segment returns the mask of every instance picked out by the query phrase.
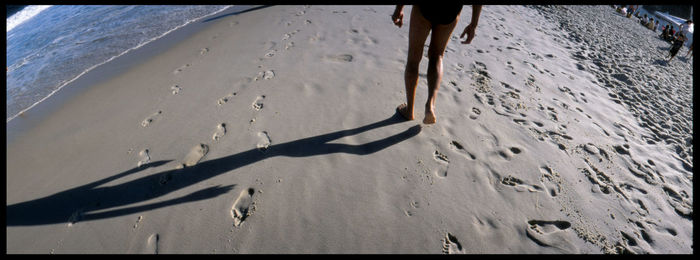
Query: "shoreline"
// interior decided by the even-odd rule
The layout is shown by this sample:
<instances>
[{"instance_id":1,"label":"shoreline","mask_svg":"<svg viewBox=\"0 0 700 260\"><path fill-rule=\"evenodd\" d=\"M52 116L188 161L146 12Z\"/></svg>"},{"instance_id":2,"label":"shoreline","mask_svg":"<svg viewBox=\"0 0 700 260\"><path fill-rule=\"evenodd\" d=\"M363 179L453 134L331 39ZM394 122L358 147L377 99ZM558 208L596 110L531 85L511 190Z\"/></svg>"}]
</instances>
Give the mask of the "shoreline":
<instances>
[{"instance_id":1,"label":"shoreline","mask_svg":"<svg viewBox=\"0 0 700 260\"><path fill-rule=\"evenodd\" d=\"M165 33L161 36L141 45L128 50L102 63L95 65L69 81L44 98L6 120L7 135L6 140L8 144L12 142L18 134L35 126L53 111L84 91L91 86L114 77L123 73L127 70L164 52L201 30L214 19L257 9L261 6L235 5L197 19Z\"/></svg>"}]
</instances>

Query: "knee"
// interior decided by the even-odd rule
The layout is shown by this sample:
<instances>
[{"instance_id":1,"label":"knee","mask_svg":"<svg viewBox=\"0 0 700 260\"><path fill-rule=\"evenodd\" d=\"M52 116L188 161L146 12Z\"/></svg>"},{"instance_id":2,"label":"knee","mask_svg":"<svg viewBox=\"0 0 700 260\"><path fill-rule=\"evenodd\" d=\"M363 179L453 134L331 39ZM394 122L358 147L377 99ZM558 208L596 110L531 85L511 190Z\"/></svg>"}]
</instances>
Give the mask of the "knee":
<instances>
[{"instance_id":1,"label":"knee","mask_svg":"<svg viewBox=\"0 0 700 260\"><path fill-rule=\"evenodd\" d=\"M436 55L434 56L429 56L428 69L431 70L436 70L441 71L442 67L442 65L443 55Z\"/></svg>"},{"instance_id":2,"label":"knee","mask_svg":"<svg viewBox=\"0 0 700 260\"><path fill-rule=\"evenodd\" d=\"M405 71L406 73L411 74L418 74L419 72L420 59L416 60L409 59L406 64Z\"/></svg>"}]
</instances>

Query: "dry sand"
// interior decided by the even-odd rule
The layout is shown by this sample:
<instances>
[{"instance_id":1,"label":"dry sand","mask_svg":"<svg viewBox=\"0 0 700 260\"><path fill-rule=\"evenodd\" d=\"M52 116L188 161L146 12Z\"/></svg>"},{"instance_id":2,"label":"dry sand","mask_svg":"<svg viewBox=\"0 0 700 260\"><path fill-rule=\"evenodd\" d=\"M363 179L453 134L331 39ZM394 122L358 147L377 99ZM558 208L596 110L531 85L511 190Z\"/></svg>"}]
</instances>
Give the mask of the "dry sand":
<instances>
[{"instance_id":1,"label":"dry sand","mask_svg":"<svg viewBox=\"0 0 700 260\"><path fill-rule=\"evenodd\" d=\"M678 58L664 65L666 43L630 19L616 15L610 6L527 7L521 6L485 6L473 44L461 45L457 37L472 15L466 6L445 54L443 81L436 101L437 125L422 125L427 59L422 62L415 121L402 121L394 108L404 101L403 70L406 58L408 27L396 28L389 19L394 6L274 6L208 21L203 28L151 58L91 86L9 141L7 148L7 253L533 253L692 253L692 61ZM8 127L33 118L29 113L8 123Z\"/></svg>"}]
</instances>

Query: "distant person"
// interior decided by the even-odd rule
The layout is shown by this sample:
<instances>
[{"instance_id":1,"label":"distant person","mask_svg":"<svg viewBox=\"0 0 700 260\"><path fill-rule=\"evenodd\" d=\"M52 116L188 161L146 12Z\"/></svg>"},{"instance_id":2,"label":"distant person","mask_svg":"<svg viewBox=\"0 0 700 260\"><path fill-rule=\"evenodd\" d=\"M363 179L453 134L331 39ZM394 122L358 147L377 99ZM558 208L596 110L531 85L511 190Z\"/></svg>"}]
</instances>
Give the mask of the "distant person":
<instances>
[{"instance_id":1,"label":"distant person","mask_svg":"<svg viewBox=\"0 0 700 260\"><path fill-rule=\"evenodd\" d=\"M661 34L659 35L661 39L662 38L663 39L667 33L668 31L668 25L665 25L662 30Z\"/></svg>"},{"instance_id":2,"label":"distant person","mask_svg":"<svg viewBox=\"0 0 700 260\"><path fill-rule=\"evenodd\" d=\"M409 31L408 55L404 75L407 103L402 104L397 107L398 112L408 120L414 120L414 100L419 78L419 65L423 55L423 51L426 40L429 34L431 38L428 52L428 69L427 73L428 89L428 99L425 105L425 117L422 123L431 124L436 122L434 105L442 76L442 61L444 52L451 35L458 21L462 6L453 6L449 4L439 5L414 5L411 11ZM470 24L465 27L460 37L468 36L461 44L470 44L475 36L475 32L482 7L481 5L473 5ZM392 22L400 28L403 23L403 5L397 5L392 16Z\"/></svg>"},{"instance_id":3,"label":"distant person","mask_svg":"<svg viewBox=\"0 0 700 260\"><path fill-rule=\"evenodd\" d=\"M676 31L675 30L673 26L671 26L667 40L669 41L673 40L673 39L675 36Z\"/></svg>"},{"instance_id":4,"label":"distant person","mask_svg":"<svg viewBox=\"0 0 700 260\"><path fill-rule=\"evenodd\" d=\"M632 5L630 5L630 8L627 8L627 13L625 15L628 17L626 18L631 18L633 13L634 13L634 6Z\"/></svg>"},{"instance_id":5,"label":"distant person","mask_svg":"<svg viewBox=\"0 0 700 260\"><path fill-rule=\"evenodd\" d=\"M644 14L643 18L641 22L642 25L646 26L648 22L648 19L647 14Z\"/></svg>"},{"instance_id":6,"label":"distant person","mask_svg":"<svg viewBox=\"0 0 700 260\"><path fill-rule=\"evenodd\" d=\"M688 37L687 36L690 31L693 24L692 20L687 20L686 22L680 25L679 32L681 32L684 36Z\"/></svg>"},{"instance_id":7,"label":"distant person","mask_svg":"<svg viewBox=\"0 0 700 260\"><path fill-rule=\"evenodd\" d=\"M650 20L647 25L646 27L651 30L655 29L654 28L654 19L652 18L650 18Z\"/></svg>"},{"instance_id":8,"label":"distant person","mask_svg":"<svg viewBox=\"0 0 700 260\"><path fill-rule=\"evenodd\" d=\"M669 62L675 57L677 53L682 47L686 39L685 35L679 33L677 37L673 40L671 48L669 51L670 58L668 62Z\"/></svg>"},{"instance_id":9,"label":"distant person","mask_svg":"<svg viewBox=\"0 0 700 260\"><path fill-rule=\"evenodd\" d=\"M666 40L667 41L669 40L669 36L671 31L671 26L669 25L668 24L665 28L665 29L662 35L662 39Z\"/></svg>"},{"instance_id":10,"label":"distant person","mask_svg":"<svg viewBox=\"0 0 700 260\"><path fill-rule=\"evenodd\" d=\"M656 32L657 32L658 26L659 28L659 24L658 20L656 21L655 22L655 23L653 27L653 31Z\"/></svg>"},{"instance_id":11,"label":"distant person","mask_svg":"<svg viewBox=\"0 0 700 260\"><path fill-rule=\"evenodd\" d=\"M631 18L632 15L636 9L636 6L630 5L627 12L627 18Z\"/></svg>"}]
</instances>

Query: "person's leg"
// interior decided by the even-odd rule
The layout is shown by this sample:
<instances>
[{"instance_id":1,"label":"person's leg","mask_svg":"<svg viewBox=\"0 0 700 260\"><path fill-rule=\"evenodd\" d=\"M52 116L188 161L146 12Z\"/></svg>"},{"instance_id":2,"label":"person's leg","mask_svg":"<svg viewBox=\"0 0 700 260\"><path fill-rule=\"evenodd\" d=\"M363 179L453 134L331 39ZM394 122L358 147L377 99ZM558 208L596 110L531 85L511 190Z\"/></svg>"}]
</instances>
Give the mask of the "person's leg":
<instances>
[{"instance_id":1,"label":"person's leg","mask_svg":"<svg viewBox=\"0 0 700 260\"><path fill-rule=\"evenodd\" d=\"M407 103L399 105L398 110L407 120L414 120L414 102L416 89L418 84L419 74L419 66L423 53L424 44L430 32L430 22L424 18L416 6L413 6L411 12L409 30L409 38L408 55L406 64L404 77Z\"/></svg>"},{"instance_id":2,"label":"person's leg","mask_svg":"<svg viewBox=\"0 0 700 260\"><path fill-rule=\"evenodd\" d=\"M428 99L425 106L425 117L423 122L426 124L432 124L436 122L436 118L434 112L434 104L440 84L443 72L442 67L442 61L445 48L456 25L459 17L452 22L452 23L444 25L433 25L432 30L431 39L428 56L429 60L427 77L428 79Z\"/></svg>"},{"instance_id":3,"label":"person's leg","mask_svg":"<svg viewBox=\"0 0 700 260\"><path fill-rule=\"evenodd\" d=\"M669 60L669 62L674 58L677 53L677 51L671 51L671 56Z\"/></svg>"}]
</instances>

